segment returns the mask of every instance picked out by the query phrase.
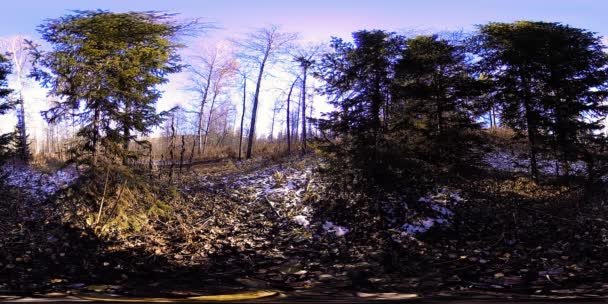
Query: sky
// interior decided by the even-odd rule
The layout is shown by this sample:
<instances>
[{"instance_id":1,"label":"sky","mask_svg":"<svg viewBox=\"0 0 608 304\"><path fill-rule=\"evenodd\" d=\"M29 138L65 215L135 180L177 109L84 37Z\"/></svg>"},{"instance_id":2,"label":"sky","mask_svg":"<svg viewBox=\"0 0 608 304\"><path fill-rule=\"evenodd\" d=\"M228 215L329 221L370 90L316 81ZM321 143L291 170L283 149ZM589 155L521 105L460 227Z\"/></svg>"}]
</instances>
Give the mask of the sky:
<instances>
[{"instance_id":1,"label":"sky","mask_svg":"<svg viewBox=\"0 0 608 304\"><path fill-rule=\"evenodd\" d=\"M437 30L472 29L475 24L482 24L493 21L536 20L563 22L578 27L586 28L601 34L608 32L608 25L605 21L605 14L608 10L608 2L599 0L511 0L507 1L491 0L431 0L419 1L397 0L312 0L296 1L274 0L214 0L104 0L61 0L45 1L19 0L2 3L0 36L16 34L35 35L35 28L46 19L58 17L72 10L97 9L105 9L115 11L128 11L157 10L178 13L187 18L203 18L224 27L229 32L240 32L267 24L281 24L288 30L302 33L306 37L312 39L326 39L332 35L339 36L348 36L350 32L365 28L375 28L392 30L411 29Z\"/></svg>"},{"instance_id":2,"label":"sky","mask_svg":"<svg viewBox=\"0 0 608 304\"><path fill-rule=\"evenodd\" d=\"M415 32L426 33L444 31L473 31L476 25L493 21L508 22L519 20L528 20L560 22L593 31L603 36L608 34L608 24L605 20L608 9L608 1L596 0L510 0L506 1L478 0L430 0L418 1L396 0L306 0L300 1L278 0L197 0L56 0L50 1L14 0L4 2L0 11L0 38L19 34L39 40L36 28L47 19L60 17L74 10L101 9L120 12L129 11L147 11L152 10L178 13L181 18L200 18L204 21L213 23L219 28L205 34L199 42L238 37L243 33L271 24L280 25L284 31L300 33L301 41L318 42L328 42L331 36L348 38L353 31L364 29L379 29L407 33ZM163 89L165 93L159 104L159 108L166 108L176 103L183 103L194 97L185 90L187 79L186 75L175 75ZM31 87L30 115L35 119L43 103L44 93ZM261 130L267 129L271 100L260 106Z\"/></svg>"}]
</instances>

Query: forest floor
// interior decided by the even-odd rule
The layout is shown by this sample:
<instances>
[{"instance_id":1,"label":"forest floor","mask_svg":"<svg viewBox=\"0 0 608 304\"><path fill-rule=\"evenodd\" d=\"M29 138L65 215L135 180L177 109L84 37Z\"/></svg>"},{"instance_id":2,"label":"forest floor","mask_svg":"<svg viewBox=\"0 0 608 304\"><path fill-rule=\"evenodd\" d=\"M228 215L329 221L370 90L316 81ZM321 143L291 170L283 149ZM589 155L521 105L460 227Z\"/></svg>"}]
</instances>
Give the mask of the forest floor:
<instances>
[{"instance_id":1,"label":"forest floor","mask_svg":"<svg viewBox=\"0 0 608 304\"><path fill-rule=\"evenodd\" d=\"M527 299L550 299L576 297L603 298L608 294L608 228L606 196L585 197L576 179L566 186L548 181L540 184L531 182L523 173L491 163L468 175L450 179L424 195L416 196L409 192L382 193L367 197L357 192L356 184L340 190L324 169L328 164L314 156L276 161L259 160L236 163L228 160L198 165L179 175L176 189L186 199L171 205L172 216L156 219L141 231L121 238L98 238L95 232L59 222L52 214L56 208L47 193L35 187L47 185L46 192L58 191L73 179L64 171L59 178L39 177L35 183L18 180L4 189L0 212L0 295L89 294L119 294L125 296L146 296L181 297L260 290L277 290L293 298L320 297L408 297L413 294L438 298L505 297ZM368 218L370 202L381 201L388 219ZM48 189L49 179L56 188Z\"/></svg>"}]
</instances>

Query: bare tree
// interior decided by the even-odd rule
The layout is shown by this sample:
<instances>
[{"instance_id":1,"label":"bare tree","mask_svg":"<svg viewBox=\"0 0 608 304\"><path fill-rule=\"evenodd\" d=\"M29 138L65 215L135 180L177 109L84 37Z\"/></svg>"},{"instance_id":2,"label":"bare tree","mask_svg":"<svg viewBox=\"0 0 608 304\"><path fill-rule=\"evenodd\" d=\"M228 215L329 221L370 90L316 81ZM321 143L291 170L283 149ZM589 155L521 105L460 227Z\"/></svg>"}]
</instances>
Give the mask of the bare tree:
<instances>
[{"instance_id":1,"label":"bare tree","mask_svg":"<svg viewBox=\"0 0 608 304\"><path fill-rule=\"evenodd\" d=\"M204 150L207 144L208 139L209 135L209 130L213 116L215 108L216 101L218 97L223 91L227 82L235 75L236 71L236 62L232 60L223 63L216 71L213 78L213 88L212 92L213 94L210 105L207 123L204 139L203 146L202 154L204 154Z\"/></svg>"},{"instance_id":2,"label":"bare tree","mask_svg":"<svg viewBox=\"0 0 608 304\"><path fill-rule=\"evenodd\" d=\"M218 132L218 137L216 142L216 146L219 147L224 141L228 137L229 129L234 127L235 123L236 107L231 101L227 100L221 104L218 108L218 125L220 129L221 127L221 132Z\"/></svg>"},{"instance_id":3,"label":"bare tree","mask_svg":"<svg viewBox=\"0 0 608 304\"><path fill-rule=\"evenodd\" d=\"M308 104L309 113L308 116L309 119L313 117L314 110L313 103L312 95L309 95L309 100L310 100ZM310 123L308 128L307 128L309 137L313 137L314 135L312 126L314 125L311 123Z\"/></svg>"},{"instance_id":4,"label":"bare tree","mask_svg":"<svg viewBox=\"0 0 608 304\"><path fill-rule=\"evenodd\" d=\"M194 146L198 147L197 155L202 156L208 139L210 123L212 119L215 103L219 95L223 93L228 83L235 74L237 67L236 62L230 52L227 51L226 44L220 43L210 48L201 50L201 55L195 57L196 63L191 65L191 71L193 75L192 80L194 83L196 90L200 93L201 97L197 115L197 134L194 145L192 146L191 159L194 153ZM203 131L204 110L209 97L211 101L204 136Z\"/></svg>"},{"instance_id":5,"label":"bare tree","mask_svg":"<svg viewBox=\"0 0 608 304\"><path fill-rule=\"evenodd\" d=\"M200 94L201 98L199 105L197 129L197 135L195 139L195 142L192 147L191 159L196 145L198 147L197 154L200 156L202 152L202 134L204 114L204 109L211 84L212 75L215 68L217 56L217 48L215 48L210 51L206 49L207 54L195 57L201 62L196 65L191 65L190 69L193 74L192 80L196 91Z\"/></svg>"},{"instance_id":6,"label":"bare tree","mask_svg":"<svg viewBox=\"0 0 608 304\"><path fill-rule=\"evenodd\" d=\"M291 85L289 91L287 95L286 106L286 126L287 144L287 148L288 156L291 152L291 138L290 133L291 135L290 128L290 106L293 89L295 85L299 79L299 77L296 77L296 78Z\"/></svg>"},{"instance_id":7,"label":"bare tree","mask_svg":"<svg viewBox=\"0 0 608 304\"><path fill-rule=\"evenodd\" d=\"M283 108L285 106L283 102L279 97L277 100L276 98L272 111L274 112L272 113L271 128L269 138L271 144L274 140L274 132L277 113L279 113Z\"/></svg>"},{"instance_id":8,"label":"bare tree","mask_svg":"<svg viewBox=\"0 0 608 304\"><path fill-rule=\"evenodd\" d=\"M307 145L307 141L306 114L306 99L307 89L306 84L308 69L315 63L315 59L317 55L322 51L323 45L311 45L297 49L296 53L294 56L294 60L299 64L302 69L302 77L301 102L302 126L301 130L302 150L302 154L306 153Z\"/></svg>"},{"instance_id":9,"label":"bare tree","mask_svg":"<svg viewBox=\"0 0 608 304\"><path fill-rule=\"evenodd\" d=\"M252 150L255 133L255 127L260 89L266 66L276 60L277 56L284 50L297 38L297 34L291 33L285 33L280 31L278 26L270 26L268 27L259 29L248 34L248 37L242 41L235 41L235 44L239 46L241 50L241 57L246 60L256 64L259 69L253 103L251 123L250 125L246 158L249 159L252 155Z\"/></svg>"},{"instance_id":10,"label":"bare tree","mask_svg":"<svg viewBox=\"0 0 608 304\"><path fill-rule=\"evenodd\" d=\"M243 68L239 69L240 76L244 77L243 78L243 84L242 86L243 90L242 109L240 123L239 147L238 155L238 159L241 160L242 158L242 143L244 127L244 121L246 110L246 96L247 92L246 88L247 82L247 70Z\"/></svg>"},{"instance_id":11,"label":"bare tree","mask_svg":"<svg viewBox=\"0 0 608 304\"><path fill-rule=\"evenodd\" d=\"M291 114L293 115L291 117L292 123L291 136L297 143L298 139L299 121L300 121L301 99L298 99L298 101L296 107L296 112Z\"/></svg>"}]
</instances>

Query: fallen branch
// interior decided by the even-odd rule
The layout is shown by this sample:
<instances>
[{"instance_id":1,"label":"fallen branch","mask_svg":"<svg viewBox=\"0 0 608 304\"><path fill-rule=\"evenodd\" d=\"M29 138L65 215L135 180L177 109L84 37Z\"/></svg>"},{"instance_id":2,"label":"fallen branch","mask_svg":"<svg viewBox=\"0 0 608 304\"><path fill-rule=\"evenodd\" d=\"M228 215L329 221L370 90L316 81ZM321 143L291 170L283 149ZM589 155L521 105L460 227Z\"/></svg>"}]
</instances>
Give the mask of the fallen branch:
<instances>
[{"instance_id":1,"label":"fallen branch","mask_svg":"<svg viewBox=\"0 0 608 304\"><path fill-rule=\"evenodd\" d=\"M282 217L278 211L276 210L272 204L272 202L268 199L266 195L262 197L264 198L264 199L270 208L276 215L278 218L282 218Z\"/></svg>"},{"instance_id":2,"label":"fallen branch","mask_svg":"<svg viewBox=\"0 0 608 304\"><path fill-rule=\"evenodd\" d=\"M97 217L95 224L95 226L97 226L99 222L101 217L105 199L107 188L109 176L109 167L106 174L106 176L104 186L104 188L100 205Z\"/></svg>"}]
</instances>

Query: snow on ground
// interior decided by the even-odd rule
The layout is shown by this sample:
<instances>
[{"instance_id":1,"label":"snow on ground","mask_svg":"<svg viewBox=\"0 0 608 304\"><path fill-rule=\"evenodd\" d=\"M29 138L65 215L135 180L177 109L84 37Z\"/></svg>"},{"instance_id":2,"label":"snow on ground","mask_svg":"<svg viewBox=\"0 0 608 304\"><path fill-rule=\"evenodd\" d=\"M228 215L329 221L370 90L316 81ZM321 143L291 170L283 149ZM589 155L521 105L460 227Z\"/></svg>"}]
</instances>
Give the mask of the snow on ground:
<instances>
[{"instance_id":1,"label":"snow on ground","mask_svg":"<svg viewBox=\"0 0 608 304\"><path fill-rule=\"evenodd\" d=\"M400 228L402 234L409 235L413 235L426 232L433 226L438 225L449 224L451 218L454 214L450 208L457 204L465 201L460 195L460 191L444 188L434 193L430 193L423 197L419 198L418 202L423 204L432 210L432 212L436 214L433 216L418 217L410 222L403 224Z\"/></svg>"},{"instance_id":2,"label":"snow on ground","mask_svg":"<svg viewBox=\"0 0 608 304\"><path fill-rule=\"evenodd\" d=\"M319 190L324 185L318 179L314 179L314 164L299 165L295 164L279 164L245 173L231 174L220 176L199 176L199 185L213 192L219 192L245 204L248 204L267 201L281 216L305 228L311 226L312 205L303 203L305 197L311 193Z\"/></svg>"},{"instance_id":3,"label":"snow on ground","mask_svg":"<svg viewBox=\"0 0 608 304\"><path fill-rule=\"evenodd\" d=\"M326 221L322 226L323 230L328 231L326 232L334 233L337 237L341 237L347 234L350 230L347 228L343 226L337 225L330 221Z\"/></svg>"},{"instance_id":4,"label":"snow on ground","mask_svg":"<svg viewBox=\"0 0 608 304\"><path fill-rule=\"evenodd\" d=\"M495 151L485 155L483 161L489 166L497 170L512 172L528 173L530 169L530 160L513 152L499 151ZM554 175L556 166L556 160L552 159L542 159L542 158L537 161L539 171L543 174ZM585 162L579 161L570 164L571 168L571 173L576 174L584 174L586 171L586 167ZM560 169L561 171L561 164Z\"/></svg>"},{"instance_id":5,"label":"snow on ground","mask_svg":"<svg viewBox=\"0 0 608 304\"><path fill-rule=\"evenodd\" d=\"M234 177L231 179L225 179L224 182L231 187L233 196L237 197L245 195L250 198L250 202L264 198L273 203L280 203L287 206L294 206L299 204L302 200L308 184L313 175L312 168L309 167L301 169L297 169L292 167L276 166L246 174Z\"/></svg>"},{"instance_id":6,"label":"snow on ground","mask_svg":"<svg viewBox=\"0 0 608 304\"><path fill-rule=\"evenodd\" d=\"M31 167L7 164L0 170L5 177L7 184L21 189L32 196L35 199L39 201L44 201L60 190L67 188L70 184L74 182L78 176L76 169L72 167L67 168L50 173L44 173L36 170Z\"/></svg>"},{"instance_id":7,"label":"snow on ground","mask_svg":"<svg viewBox=\"0 0 608 304\"><path fill-rule=\"evenodd\" d=\"M295 222L300 225L304 227L308 227L310 224L310 223L306 216L302 215L298 215L293 217L294 222Z\"/></svg>"},{"instance_id":8,"label":"snow on ground","mask_svg":"<svg viewBox=\"0 0 608 304\"><path fill-rule=\"evenodd\" d=\"M268 200L269 204L278 211L290 221L304 228L309 228L313 225L312 213L313 215L312 205L303 203L306 192L318 192L325 185L314 178L313 164L301 167L286 165L275 165L270 167L245 174L230 175L214 180L201 177L200 184L211 189L218 189L221 184L224 188L222 192L244 203L251 203L262 200ZM329 221L325 221L322 227L326 232L341 238L350 232L349 228L341 226Z\"/></svg>"}]
</instances>

